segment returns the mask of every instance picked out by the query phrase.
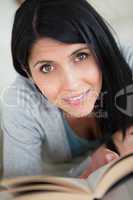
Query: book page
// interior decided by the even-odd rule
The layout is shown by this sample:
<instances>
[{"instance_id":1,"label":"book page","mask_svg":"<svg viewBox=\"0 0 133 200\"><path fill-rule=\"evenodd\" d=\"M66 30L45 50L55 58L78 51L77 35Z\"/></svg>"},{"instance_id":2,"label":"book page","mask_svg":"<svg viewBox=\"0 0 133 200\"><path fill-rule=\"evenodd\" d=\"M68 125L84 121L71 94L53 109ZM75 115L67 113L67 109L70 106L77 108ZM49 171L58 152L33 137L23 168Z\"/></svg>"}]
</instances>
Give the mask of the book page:
<instances>
[{"instance_id":1,"label":"book page","mask_svg":"<svg viewBox=\"0 0 133 200\"><path fill-rule=\"evenodd\" d=\"M29 188L35 188L35 187L41 190L42 187L42 190L52 190L53 187L56 192L56 188L57 189L61 191L62 191L62 189L67 192L67 191L71 191L79 193L86 193L90 194L91 192L91 191L88 186L88 185L85 180L82 179L58 177L42 176L31 176L27 177L19 177L12 179L4 179L0 184L9 190L13 190L11 189L17 190L20 188L25 188L25 190Z\"/></svg>"},{"instance_id":2,"label":"book page","mask_svg":"<svg viewBox=\"0 0 133 200\"><path fill-rule=\"evenodd\" d=\"M101 168L91 175L85 180L86 179L72 178L57 177L43 176L37 176L19 177L12 179L6 179L2 181L2 186L4 186L7 194L11 194L15 199L16 200L34 200L36 196L36 200L43 200L47 199L54 200L68 200L69 197L72 200L76 200L80 199L85 200L93 200L93 196L95 198L101 198L107 190L108 189L118 180L123 176L127 174L132 171L133 171L133 154L128 156L124 158L113 162ZM8 200L6 199L1 199L4 200Z\"/></svg>"},{"instance_id":3,"label":"book page","mask_svg":"<svg viewBox=\"0 0 133 200\"><path fill-rule=\"evenodd\" d=\"M37 179L37 176L36 179L37 180L38 180L38 183L33 181L35 178L32 177L32 182L31 181L29 185L28 178L30 178L31 177L27 177L27 179L25 178L24 177L25 181L24 183L24 179L21 183L22 184L15 184L15 179L12 181L10 178L10 185L9 187L8 180L6 180L6 185L8 185L8 189L4 192L0 192L0 197L2 197L2 200L14 200L12 199L19 200L33 200L35 199L40 200L44 200L48 199L53 200L60 200L58 199L65 200L69 200L67 199L76 200L92 200L91 197L92 197L91 192L89 193L88 185L85 184L84 180L78 179L66 179L60 180L60 178L52 177L46 178L57 179L53 181L55 182L61 183L63 180L63 184L44 184L40 182L39 182L41 179ZM21 180L21 178L20 177L18 181L17 179L17 183L20 183ZM71 187L66 187L66 185L69 186ZM45 179L44 183L46 181ZM12 185L11 182L13 183ZM76 191L75 189L76 187Z\"/></svg>"},{"instance_id":4,"label":"book page","mask_svg":"<svg viewBox=\"0 0 133 200\"><path fill-rule=\"evenodd\" d=\"M112 186L123 177L124 177L129 174L133 172L133 154L128 154L130 155L125 156L122 158L121 158L108 167L104 174L103 175L101 179L98 183L95 190L95 198L99 198L103 197L103 196L111 186Z\"/></svg>"},{"instance_id":5,"label":"book page","mask_svg":"<svg viewBox=\"0 0 133 200\"><path fill-rule=\"evenodd\" d=\"M102 167L101 167L91 174L89 176L86 180L86 182L91 190L92 191L94 192L96 188L96 187L106 171L109 167L111 164L112 166L112 163L108 163L110 164L105 165Z\"/></svg>"},{"instance_id":6,"label":"book page","mask_svg":"<svg viewBox=\"0 0 133 200\"><path fill-rule=\"evenodd\" d=\"M86 180L87 183L93 194L98 195L95 197L102 197L104 193L105 193L107 189L123 176L124 176L130 172L133 171L133 154L130 154L122 158L120 158L102 167L91 174Z\"/></svg>"},{"instance_id":7,"label":"book page","mask_svg":"<svg viewBox=\"0 0 133 200\"><path fill-rule=\"evenodd\" d=\"M41 194L37 194L27 195L15 197L15 200L92 200L92 197L86 194L76 194L68 193L70 194L66 193L39 193Z\"/></svg>"}]
</instances>

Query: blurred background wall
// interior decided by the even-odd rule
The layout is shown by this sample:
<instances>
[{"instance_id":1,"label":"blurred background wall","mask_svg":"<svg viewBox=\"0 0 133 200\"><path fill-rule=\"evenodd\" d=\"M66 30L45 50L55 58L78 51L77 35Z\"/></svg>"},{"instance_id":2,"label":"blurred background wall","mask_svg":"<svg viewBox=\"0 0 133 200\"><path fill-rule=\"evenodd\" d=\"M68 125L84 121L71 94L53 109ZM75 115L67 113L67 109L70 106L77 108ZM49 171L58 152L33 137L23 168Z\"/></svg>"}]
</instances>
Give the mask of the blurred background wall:
<instances>
[{"instance_id":1,"label":"blurred background wall","mask_svg":"<svg viewBox=\"0 0 133 200\"><path fill-rule=\"evenodd\" d=\"M10 47L11 30L12 28L13 18L15 11L17 7L16 2L13 0L1 0L0 5L0 90L7 86L15 77L15 73L13 69L11 56Z\"/></svg>"},{"instance_id":2,"label":"blurred background wall","mask_svg":"<svg viewBox=\"0 0 133 200\"><path fill-rule=\"evenodd\" d=\"M4 88L8 86L14 79L16 75L16 74L13 68L12 63L10 48L10 42L12 25L15 11L17 7L16 1L14 0L1 0L0 5L0 92ZM120 38L120 40L125 41L129 40L133 42L133 0L88 0L106 20L108 20L111 25L112 25L114 29L118 34Z\"/></svg>"}]
</instances>

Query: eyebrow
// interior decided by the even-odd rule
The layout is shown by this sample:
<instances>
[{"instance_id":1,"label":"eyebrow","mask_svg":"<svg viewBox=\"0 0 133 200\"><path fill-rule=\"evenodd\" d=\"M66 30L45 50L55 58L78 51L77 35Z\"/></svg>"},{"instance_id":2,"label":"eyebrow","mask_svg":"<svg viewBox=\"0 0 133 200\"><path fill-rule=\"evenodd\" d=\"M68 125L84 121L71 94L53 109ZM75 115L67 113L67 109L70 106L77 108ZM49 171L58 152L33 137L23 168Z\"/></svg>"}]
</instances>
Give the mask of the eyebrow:
<instances>
[{"instance_id":1,"label":"eyebrow","mask_svg":"<svg viewBox=\"0 0 133 200\"><path fill-rule=\"evenodd\" d=\"M39 60L41 61L37 61L33 66L33 68L37 66L36 65L43 63L49 63L49 64L54 62L50 60ZM81 48L76 50L69 56L71 57L80 51L86 49L90 49L87 47L83 47Z\"/></svg>"}]
</instances>

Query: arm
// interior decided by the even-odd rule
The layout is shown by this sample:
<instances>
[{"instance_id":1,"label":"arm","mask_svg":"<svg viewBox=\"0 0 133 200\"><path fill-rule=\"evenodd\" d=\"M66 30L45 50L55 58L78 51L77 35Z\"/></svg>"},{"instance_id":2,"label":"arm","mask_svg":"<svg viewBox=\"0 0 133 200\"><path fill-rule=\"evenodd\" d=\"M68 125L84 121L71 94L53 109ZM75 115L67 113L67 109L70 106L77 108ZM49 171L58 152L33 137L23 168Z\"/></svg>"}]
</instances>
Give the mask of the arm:
<instances>
[{"instance_id":1,"label":"arm","mask_svg":"<svg viewBox=\"0 0 133 200\"><path fill-rule=\"evenodd\" d=\"M44 142L39 133L39 127L37 127L37 124L29 110L23 109L25 108L20 108L20 106L11 107L6 106L6 107L3 111L2 130L3 128L3 158L4 176L7 177L26 175L31 175L42 174L43 172L43 163L41 155L42 140Z\"/></svg>"},{"instance_id":2,"label":"arm","mask_svg":"<svg viewBox=\"0 0 133 200\"><path fill-rule=\"evenodd\" d=\"M114 160L119 158L118 154L117 154L114 152L106 148L105 145L103 145L100 147L92 154L90 166L89 164L88 168L86 168L80 176L80 178L86 178L92 173L101 167L109 163Z\"/></svg>"},{"instance_id":3,"label":"arm","mask_svg":"<svg viewBox=\"0 0 133 200\"><path fill-rule=\"evenodd\" d=\"M100 147L95 151L93 153L91 156L85 157L87 158L83 160L80 164L73 168L68 172L68 176L73 177L87 178L90 174L99 168L109 163L115 159L116 159L120 156L114 152L106 148L105 145L103 145Z\"/></svg>"}]
</instances>

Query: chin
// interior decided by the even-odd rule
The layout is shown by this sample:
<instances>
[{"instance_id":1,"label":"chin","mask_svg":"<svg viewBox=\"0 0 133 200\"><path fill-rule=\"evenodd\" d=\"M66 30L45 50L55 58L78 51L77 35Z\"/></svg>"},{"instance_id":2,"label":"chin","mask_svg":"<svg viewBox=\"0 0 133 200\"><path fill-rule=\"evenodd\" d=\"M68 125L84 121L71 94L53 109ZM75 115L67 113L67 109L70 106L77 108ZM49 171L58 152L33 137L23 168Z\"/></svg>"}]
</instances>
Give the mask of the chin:
<instances>
[{"instance_id":1,"label":"chin","mask_svg":"<svg viewBox=\"0 0 133 200\"><path fill-rule=\"evenodd\" d=\"M70 115L76 118L80 118L89 116L91 114L89 113L71 113Z\"/></svg>"},{"instance_id":2,"label":"chin","mask_svg":"<svg viewBox=\"0 0 133 200\"><path fill-rule=\"evenodd\" d=\"M82 110L78 111L74 110L75 111L65 110L65 112L69 113L67 114L73 117L78 118L87 117L88 116L89 117L92 112L94 107L90 108L88 111L88 109L86 110Z\"/></svg>"}]
</instances>

